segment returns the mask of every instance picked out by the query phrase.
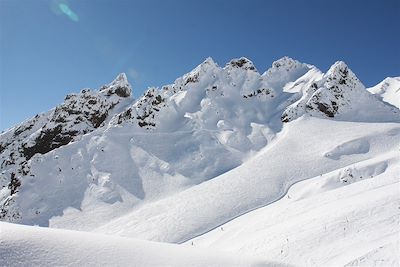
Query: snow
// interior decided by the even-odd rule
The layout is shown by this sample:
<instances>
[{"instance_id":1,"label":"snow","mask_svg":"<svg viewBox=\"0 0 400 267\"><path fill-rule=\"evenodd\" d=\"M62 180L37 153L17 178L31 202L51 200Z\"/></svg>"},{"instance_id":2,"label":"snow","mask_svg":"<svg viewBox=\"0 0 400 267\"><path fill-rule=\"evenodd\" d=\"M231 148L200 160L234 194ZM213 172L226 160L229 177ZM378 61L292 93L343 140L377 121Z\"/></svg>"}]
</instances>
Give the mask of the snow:
<instances>
[{"instance_id":1,"label":"snow","mask_svg":"<svg viewBox=\"0 0 400 267\"><path fill-rule=\"evenodd\" d=\"M0 266L7 266L281 266L272 262L266 261L259 257L244 257L221 252L187 248L177 245L167 244L103 235L73 231L19 225L0 222Z\"/></svg>"},{"instance_id":2,"label":"snow","mask_svg":"<svg viewBox=\"0 0 400 267\"><path fill-rule=\"evenodd\" d=\"M385 104L371 95L360 81L344 62L338 61L330 67L327 73L322 76L319 80L313 79L306 83L298 81L292 86L295 87L301 85L303 89L291 89L294 91L299 91L298 95L298 100L287 108L282 115L282 120L286 122L293 120L304 114L309 114L319 117L330 117L338 120L349 121L372 122L392 122L399 121L400 113L398 109ZM286 87L286 91L290 91L290 89Z\"/></svg>"},{"instance_id":3,"label":"snow","mask_svg":"<svg viewBox=\"0 0 400 267\"><path fill-rule=\"evenodd\" d=\"M371 251L349 263L344 266L398 266L400 261L399 257L399 250L400 246L399 241L395 239L393 242L385 244Z\"/></svg>"},{"instance_id":4,"label":"snow","mask_svg":"<svg viewBox=\"0 0 400 267\"><path fill-rule=\"evenodd\" d=\"M215 178L192 187L182 192L146 205L108 223L95 230L100 232L166 242L183 242L190 238L208 231L226 222L251 210L271 203L282 197L291 185L299 181L307 179L345 167L350 167L355 163L374 158L398 147L400 138L399 125L393 124L355 123L326 120L309 117L297 120L287 125L275 140L260 152L238 167ZM342 144L363 138L369 143L369 151L365 153L354 151L337 159L332 159L325 156L328 151L344 145Z\"/></svg>"},{"instance_id":5,"label":"snow","mask_svg":"<svg viewBox=\"0 0 400 267\"><path fill-rule=\"evenodd\" d=\"M400 215L399 206L400 202L399 179L398 174L400 170L398 152L390 152L379 157L354 164L350 167L358 172L346 177L355 181L345 182L341 179L348 169L344 168L294 184L285 196L277 202L249 213L220 226L212 231L187 242L202 248L220 249L229 252L240 253L244 255L262 255L285 264L292 264L300 266L342 266L347 264L351 265L372 266L398 266L400 262L399 255Z\"/></svg>"},{"instance_id":6,"label":"snow","mask_svg":"<svg viewBox=\"0 0 400 267\"><path fill-rule=\"evenodd\" d=\"M162 88L150 88L136 100L132 96L132 89L124 73L98 90L83 89L80 93L68 95L63 103L51 110L22 123L0 135L0 219L21 224L46 226L50 229L1 223L0 228L6 229L0 239L10 261L20 249L27 255L20 259L23 266L31 256L46 265L53 265L58 256L64 265L82 263L82 257L88 257L88 265L104 265L117 256L116 265L124 265L129 261L142 265L229 265L250 265L259 261L253 256L262 257L262 263L275 262L300 266L399 264L393 252L398 248L399 220L399 179L400 111L393 105L399 79L391 78L368 90L344 62L338 61L324 74L317 67L285 57L274 62L264 73L260 73L249 59L242 57L230 60L223 68L209 58L191 71ZM185 243L180 246L153 242ZM240 258L246 254L249 258L241 263ZM50 250L57 256L46 258ZM91 233L68 231L64 229L86 231ZM227 252L223 255L214 250Z\"/></svg>"},{"instance_id":7,"label":"snow","mask_svg":"<svg viewBox=\"0 0 400 267\"><path fill-rule=\"evenodd\" d=\"M380 83L373 87L369 88L368 89L369 92L376 95L382 99L382 100L395 106L400 109L400 77L387 77Z\"/></svg>"}]
</instances>

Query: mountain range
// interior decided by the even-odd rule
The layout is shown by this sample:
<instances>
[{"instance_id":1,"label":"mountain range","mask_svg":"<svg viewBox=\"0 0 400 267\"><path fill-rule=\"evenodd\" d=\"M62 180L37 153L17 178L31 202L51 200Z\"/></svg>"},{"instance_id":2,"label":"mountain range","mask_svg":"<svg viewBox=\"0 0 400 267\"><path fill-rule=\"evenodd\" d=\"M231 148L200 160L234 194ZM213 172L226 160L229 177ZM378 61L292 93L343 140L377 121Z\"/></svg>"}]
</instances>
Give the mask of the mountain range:
<instances>
[{"instance_id":1,"label":"mountain range","mask_svg":"<svg viewBox=\"0 0 400 267\"><path fill-rule=\"evenodd\" d=\"M0 223L0 228L11 229L13 224L36 225L43 227L92 232L88 237L107 239L104 234L137 240L137 246L153 247L142 240L182 244L185 249L216 250L226 253L241 253L259 262L300 265L362 265L379 257L394 264L398 263L393 252L398 246L400 211L399 177L400 169L398 150L400 142L400 77L387 78L373 88L366 88L344 61L335 62L325 74L315 66L286 57L277 60L262 74L248 58L231 59L223 68L209 58L173 83L159 88L150 88L137 98L124 73L119 74L114 81L96 90L86 88L66 96L63 103L3 132L0 136L0 220L14 224ZM9 234L5 240L28 251L30 246L21 246L16 235ZM227 258L216 259L217 265L233 265ZM211 264L211 262L192 261L193 265ZM48 234L58 236L57 231Z\"/></svg>"}]
</instances>

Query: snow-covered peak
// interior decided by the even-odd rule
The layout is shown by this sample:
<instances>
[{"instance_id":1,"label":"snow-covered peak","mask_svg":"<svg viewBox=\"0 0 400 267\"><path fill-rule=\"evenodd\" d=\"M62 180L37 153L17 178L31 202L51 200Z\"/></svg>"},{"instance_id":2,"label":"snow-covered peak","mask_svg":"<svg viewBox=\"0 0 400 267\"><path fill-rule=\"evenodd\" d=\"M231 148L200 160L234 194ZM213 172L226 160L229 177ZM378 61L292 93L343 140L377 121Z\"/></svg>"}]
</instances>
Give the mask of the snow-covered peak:
<instances>
[{"instance_id":1,"label":"snow-covered peak","mask_svg":"<svg viewBox=\"0 0 400 267\"><path fill-rule=\"evenodd\" d=\"M208 57L199 65L205 65L214 66L218 66L216 62L211 58L213 57Z\"/></svg>"},{"instance_id":2,"label":"snow-covered peak","mask_svg":"<svg viewBox=\"0 0 400 267\"><path fill-rule=\"evenodd\" d=\"M251 61L245 57L239 57L241 58L236 58L231 60L231 61L226 64L226 68L235 68L247 70L251 70L257 72L257 70L254 65L252 61Z\"/></svg>"},{"instance_id":3,"label":"snow-covered peak","mask_svg":"<svg viewBox=\"0 0 400 267\"><path fill-rule=\"evenodd\" d=\"M343 61L337 61L332 65L328 71L325 76L326 80L326 84L325 85L327 88L336 87L343 89L348 88L346 89L352 90L356 88L363 89L365 88L363 84L361 82L356 76Z\"/></svg>"},{"instance_id":4,"label":"snow-covered peak","mask_svg":"<svg viewBox=\"0 0 400 267\"><path fill-rule=\"evenodd\" d=\"M215 61L210 57L208 57L200 64L191 71L187 73L181 77L175 80L174 84L175 92L177 89L182 90L183 87L189 84L195 84L199 82L204 76L208 76L212 73L219 69L219 67Z\"/></svg>"},{"instance_id":5,"label":"snow-covered peak","mask_svg":"<svg viewBox=\"0 0 400 267\"><path fill-rule=\"evenodd\" d=\"M357 77L343 61L336 61L330 68L321 81L316 83L315 91L306 103L306 109L310 114L320 116L334 117L340 120L367 121L399 121L398 112L384 103L371 96Z\"/></svg>"},{"instance_id":6,"label":"snow-covered peak","mask_svg":"<svg viewBox=\"0 0 400 267\"><path fill-rule=\"evenodd\" d=\"M387 77L381 82L375 86L367 89L369 92L376 95L384 101L399 108L400 108L400 77Z\"/></svg>"},{"instance_id":7,"label":"snow-covered peak","mask_svg":"<svg viewBox=\"0 0 400 267\"><path fill-rule=\"evenodd\" d=\"M127 97L131 96L132 92L132 88L128 81L127 77L125 73L120 73L110 84L106 85L101 88L101 91L105 91L109 94L107 95L115 94L121 97Z\"/></svg>"},{"instance_id":8,"label":"snow-covered peak","mask_svg":"<svg viewBox=\"0 0 400 267\"><path fill-rule=\"evenodd\" d=\"M282 115L282 121L287 122L295 119L306 113L310 114L314 116L334 118L340 120L367 121L399 121L398 111L394 110L388 105L370 95L361 82L346 64L342 61L336 61L320 79L314 80L307 84L307 89L299 93L299 100L286 108Z\"/></svg>"},{"instance_id":9,"label":"snow-covered peak","mask_svg":"<svg viewBox=\"0 0 400 267\"><path fill-rule=\"evenodd\" d=\"M210 57L207 57L205 60L190 72L188 73L195 73L200 71L204 71L205 72L210 69L212 69L219 68L218 64Z\"/></svg>"},{"instance_id":10,"label":"snow-covered peak","mask_svg":"<svg viewBox=\"0 0 400 267\"><path fill-rule=\"evenodd\" d=\"M310 65L306 64L285 56L285 57L273 62L271 66L267 71L262 74L263 79L266 80L269 86L279 91L281 91L284 86L289 82L293 82L305 74L311 69L314 68Z\"/></svg>"},{"instance_id":11,"label":"snow-covered peak","mask_svg":"<svg viewBox=\"0 0 400 267\"><path fill-rule=\"evenodd\" d=\"M277 70L283 70L290 71L290 70L302 67L304 64L287 56L285 56L273 62L271 68L266 72L273 72Z\"/></svg>"},{"instance_id":12,"label":"snow-covered peak","mask_svg":"<svg viewBox=\"0 0 400 267\"><path fill-rule=\"evenodd\" d=\"M336 73L340 71L342 72L347 69L348 69L348 68L347 64L343 61L336 61L329 69L326 74L327 75L333 75L331 74Z\"/></svg>"}]
</instances>

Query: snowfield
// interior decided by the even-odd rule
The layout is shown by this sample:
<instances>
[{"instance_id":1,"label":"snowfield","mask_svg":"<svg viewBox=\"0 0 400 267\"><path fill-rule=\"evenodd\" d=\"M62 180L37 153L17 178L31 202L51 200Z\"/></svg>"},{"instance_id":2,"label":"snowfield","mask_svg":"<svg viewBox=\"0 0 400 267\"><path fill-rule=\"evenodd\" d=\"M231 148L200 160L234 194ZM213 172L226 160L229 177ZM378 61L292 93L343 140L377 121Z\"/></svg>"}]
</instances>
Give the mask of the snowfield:
<instances>
[{"instance_id":1,"label":"snowfield","mask_svg":"<svg viewBox=\"0 0 400 267\"><path fill-rule=\"evenodd\" d=\"M199 247L221 249L225 251L241 253L245 255L261 255L285 263L302 266L343 266L347 264L351 265L372 266L396 266L400 264L399 244L400 228L400 190L399 177L400 169L398 152L392 152L373 159L359 162L351 166L300 182L292 186L284 198L272 204L239 217L205 234L191 240L187 244L193 243Z\"/></svg>"},{"instance_id":2,"label":"snowfield","mask_svg":"<svg viewBox=\"0 0 400 267\"><path fill-rule=\"evenodd\" d=\"M339 169L346 168L357 171L357 166L363 161L376 158L399 147L400 133L399 124L357 123L345 122L338 122L313 118L301 118L286 126L273 143L238 167L213 179L192 187L180 193L148 204L108 223L96 229L95 231L164 242L184 242L189 238L210 230L233 218L258 207L274 202L284 195L291 185L299 181L315 177ZM351 183L358 179L366 179L386 171L388 163L384 160L382 164L373 165L369 171L365 171L363 178L351 177L344 171L337 175L337 184L344 184ZM370 146L367 152L362 146L358 151L354 148L345 150L340 148L345 144L351 141L361 139ZM336 152L337 159L330 158L325 154ZM350 181L346 183L340 181L341 176L345 177Z\"/></svg>"},{"instance_id":3,"label":"snowfield","mask_svg":"<svg viewBox=\"0 0 400 267\"><path fill-rule=\"evenodd\" d=\"M399 266L400 210L400 115L398 100L399 77L388 78L368 90L344 62L338 61L325 73L314 66L285 57L276 61L263 73L259 73L251 61L244 57L231 60L222 68L209 57L191 72L160 88L150 88L136 100L125 74L121 74L112 82L97 90L83 89L80 93L67 95L63 103L0 134L0 221L0 250L0 266L108 265L113 266L371 266Z\"/></svg>"}]
</instances>

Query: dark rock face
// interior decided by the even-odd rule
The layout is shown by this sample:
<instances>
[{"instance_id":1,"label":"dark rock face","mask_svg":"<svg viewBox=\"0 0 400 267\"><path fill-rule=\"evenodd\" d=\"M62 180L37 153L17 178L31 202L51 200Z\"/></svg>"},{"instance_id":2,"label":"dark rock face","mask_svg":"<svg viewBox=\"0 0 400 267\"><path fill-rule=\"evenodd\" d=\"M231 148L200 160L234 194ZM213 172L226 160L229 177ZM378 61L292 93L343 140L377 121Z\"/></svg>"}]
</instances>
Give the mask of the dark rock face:
<instances>
[{"instance_id":1,"label":"dark rock face","mask_svg":"<svg viewBox=\"0 0 400 267\"><path fill-rule=\"evenodd\" d=\"M262 88L263 89L259 89L246 95L243 95L243 98L250 98L256 96L264 95L267 96L269 95L270 97L274 97L274 95L272 89Z\"/></svg>"},{"instance_id":2,"label":"dark rock face","mask_svg":"<svg viewBox=\"0 0 400 267\"><path fill-rule=\"evenodd\" d=\"M117 87L115 90L115 94L119 96L120 97L129 97L131 93L126 87Z\"/></svg>"},{"instance_id":3,"label":"dark rock face","mask_svg":"<svg viewBox=\"0 0 400 267\"><path fill-rule=\"evenodd\" d=\"M199 81L199 73L195 73L194 75L187 77L187 78L184 83L184 85L186 85L190 83L195 83Z\"/></svg>"},{"instance_id":4,"label":"dark rock face","mask_svg":"<svg viewBox=\"0 0 400 267\"><path fill-rule=\"evenodd\" d=\"M253 63L248 59L244 57L240 57L242 58L236 59L231 60L228 64L228 66L235 68L239 68L247 70L257 71Z\"/></svg>"},{"instance_id":5,"label":"dark rock face","mask_svg":"<svg viewBox=\"0 0 400 267\"><path fill-rule=\"evenodd\" d=\"M63 132L62 125L59 125L54 128L45 130L46 131L41 132L40 136L35 139L35 145L28 147L26 143L22 145L23 154L27 160L37 153L44 154L53 150L59 147L70 143L73 139L78 133L78 131L67 132Z\"/></svg>"},{"instance_id":6,"label":"dark rock face","mask_svg":"<svg viewBox=\"0 0 400 267\"><path fill-rule=\"evenodd\" d=\"M11 180L8 186L8 189L9 187L11 193L9 194L14 195L17 191L18 193L18 188L21 186L21 182L16 178L14 173L11 173Z\"/></svg>"},{"instance_id":7,"label":"dark rock face","mask_svg":"<svg viewBox=\"0 0 400 267\"><path fill-rule=\"evenodd\" d=\"M334 115L337 110L337 106L335 105L329 106L323 103L317 103L317 106L320 111L324 113L329 117L334 117ZM336 102L331 102L332 104Z\"/></svg>"},{"instance_id":8,"label":"dark rock face","mask_svg":"<svg viewBox=\"0 0 400 267\"><path fill-rule=\"evenodd\" d=\"M155 118L157 114L162 108L166 106L165 99L161 96L159 91L155 88L152 88L144 93L143 97L138 100L134 105L122 113L118 115L116 123L121 124L127 121L136 122L138 126L142 128L149 129L156 127Z\"/></svg>"}]
</instances>

